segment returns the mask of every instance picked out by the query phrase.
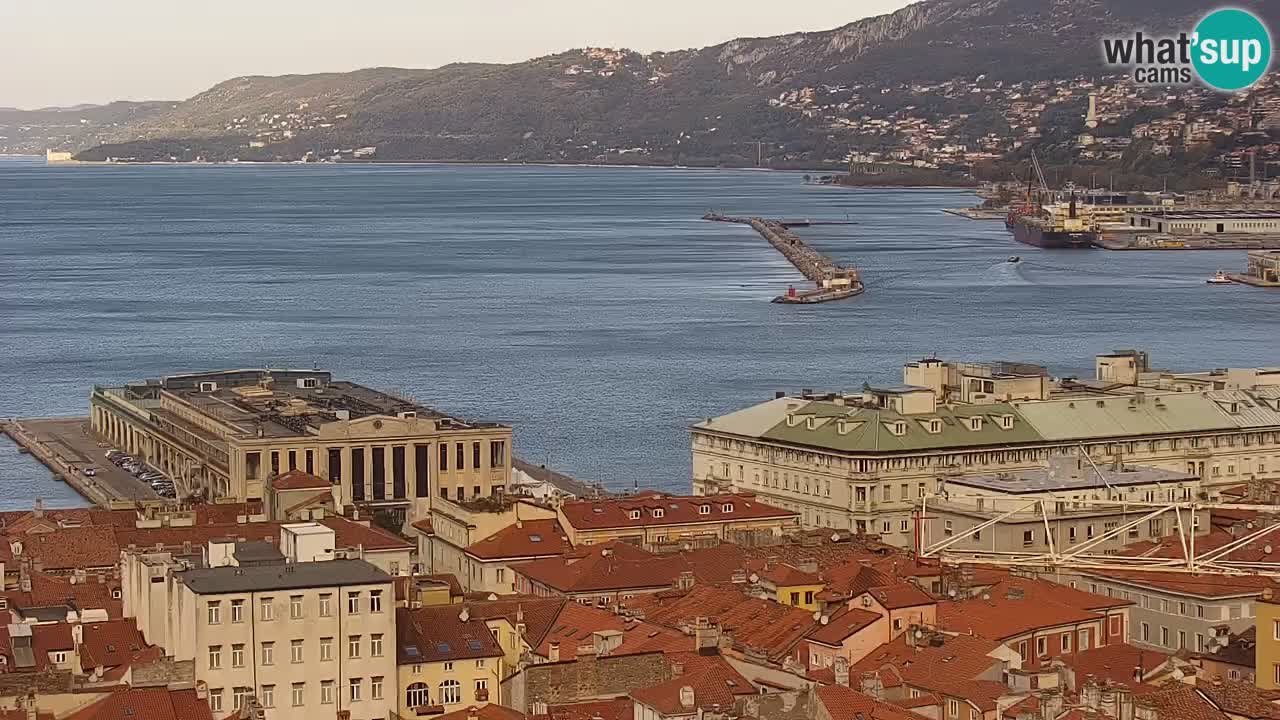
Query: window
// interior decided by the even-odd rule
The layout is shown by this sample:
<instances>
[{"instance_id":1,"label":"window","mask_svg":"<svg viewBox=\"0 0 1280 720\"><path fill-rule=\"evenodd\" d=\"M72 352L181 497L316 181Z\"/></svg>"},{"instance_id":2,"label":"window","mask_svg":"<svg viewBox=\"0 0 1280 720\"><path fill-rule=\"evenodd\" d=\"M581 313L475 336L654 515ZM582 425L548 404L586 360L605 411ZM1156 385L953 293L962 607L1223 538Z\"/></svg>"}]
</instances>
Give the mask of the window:
<instances>
[{"instance_id":1,"label":"window","mask_svg":"<svg viewBox=\"0 0 1280 720\"><path fill-rule=\"evenodd\" d=\"M1078 632L1078 651L1085 651L1089 649L1090 644L1088 631L1083 629Z\"/></svg>"},{"instance_id":2,"label":"window","mask_svg":"<svg viewBox=\"0 0 1280 720\"><path fill-rule=\"evenodd\" d=\"M1178 633L1178 649L1182 649L1186 647L1186 632L1179 630Z\"/></svg>"},{"instance_id":3,"label":"window","mask_svg":"<svg viewBox=\"0 0 1280 720\"><path fill-rule=\"evenodd\" d=\"M790 592L790 604L794 606L799 604L799 598L800 596L799 592Z\"/></svg>"},{"instance_id":4,"label":"window","mask_svg":"<svg viewBox=\"0 0 1280 720\"><path fill-rule=\"evenodd\" d=\"M293 683L291 687L291 702L293 707L302 707L305 703L305 683L298 682L300 683Z\"/></svg>"},{"instance_id":5,"label":"window","mask_svg":"<svg viewBox=\"0 0 1280 720\"><path fill-rule=\"evenodd\" d=\"M212 625L217 625L221 623L221 601L211 601L207 603L207 624Z\"/></svg>"},{"instance_id":6,"label":"window","mask_svg":"<svg viewBox=\"0 0 1280 720\"><path fill-rule=\"evenodd\" d=\"M892 525L891 521L886 520L882 522L882 534L888 534L892 533Z\"/></svg>"},{"instance_id":7,"label":"window","mask_svg":"<svg viewBox=\"0 0 1280 720\"><path fill-rule=\"evenodd\" d=\"M370 590L369 605L370 612L374 613L378 613L382 612L382 590Z\"/></svg>"},{"instance_id":8,"label":"window","mask_svg":"<svg viewBox=\"0 0 1280 720\"><path fill-rule=\"evenodd\" d=\"M350 678L349 683L349 698L350 702L360 702L363 678Z\"/></svg>"},{"instance_id":9,"label":"window","mask_svg":"<svg viewBox=\"0 0 1280 720\"><path fill-rule=\"evenodd\" d=\"M1068 538L1069 536L1069 542L1074 543L1077 541L1077 529L1073 526L1069 528Z\"/></svg>"},{"instance_id":10,"label":"window","mask_svg":"<svg viewBox=\"0 0 1280 720\"><path fill-rule=\"evenodd\" d=\"M242 623L243 621L244 600L233 600L230 602L231 616L231 623Z\"/></svg>"},{"instance_id":11,"label":"window","mask_svg":"<svg viewBox=\"0 0 1280 720\"><path fill-rule=\"evenodd\" d=\"M1274 663L1273 666L1273 680L1275 683L1280 684L1280 663Z\"/></svg>"},{"instance_id":12,"label":"window","mask_svg":"<svg viewBox=\"0 0 1280 720\"><path fill-rule=\"evenodd\" d=\"M265 666L273 665L274 661L274 642L264 641L261 645L261 664Z\"/></svg>"},{"instance_id":13,"label":"window","mask_svg":"<svg viewBox=\"0 0 1280 720\"><path fill-rule=\"evenodd\" d=\"M479 678L474 681L474 688L476 696L480 696L482 691L487 693L487 678Z\"/></svg>"},{"instance_id":14,"label":"window","mask_svg":"<svg viewBox=\"0 0 1280 720\"><path fill-rule=\"evenodd\" d=\"M1022 544L1024 547L1031 546L1034 542L1034 531L1030 530L1025 530L1023 533Z\"/></svg>"},{"instance_id":15,"label":"window","mask_svg":"<svg viewBox=\"0 0 1280 720\"><path fill-rule=\"evenodd\" d=\"M379 700L383 699L383 692L384 678L381 676L375 676L371 678L370 689L370 697L374 700Z\"/></svg>"},{"instance_id":16,"label":"window","mask_svg":"<svg viewBox=\"0 0 1280 720\"><path fill-rule=\"evenodd\" d=\"M328 593L324 593L319 596L318 610L320 617L329 617L332 613L332 594Z\"/></svg>"},{"instance_id":17,"label":"window","mask_svg":"<svg viewBox=\"0 0 1280 720\"><path fill-rule=\"evenodd\" d=\"M211 711L218 713L222 711L223 707L223 688L208 689L208 701Z\"/></svg>"},{"instance_id":18,"label":"window","mask_svg":"<svg viewBox=\"0 0 1280 720\"><path fill-rule=\"evenodd\" d=\"M1067 653L1071 652L1072 639L1072 635L1069 631L1061 634L1061 650L1063 653Z\"/></svg>"},{"instance_id":19,"label":"window","mask_svg":"<svg viewBox=\"0 0 1280 720\"><path fill-rule=\"evenodd\" d=\"M1047 638L1042 636L1035 638L1036 646L1036 652L1038 657L1046 657L1048 653L1047 650Z\"/></svg>"},{"instance_id":20,"label":"window","mask_svg":"<svg viewBox=\"0 0 1280 720\"><path fill-rule=\"evenodd\" d=\"M260 619L263 621L272 621L274 618L274 612L273 597L264 597L260 599Z\"/></svg>"},{"instance_id":21,"label":"window","mask_svg":"<svg viewBox=\"0 0 1280 720\"><path fill-rule=\"evenodd\" d=\"M1196 645L1196 652L1204 652L1204 636L1200 633L1196 633L1195 637Z\"/></svg>"},{"instance_id":22,"label":"window","mask_svg":"<svg viewBox=\"0 0 1280 720\"><path fill-rule=\"evenodd\" d=\"M244 668L244 644L233 644L231 647L231 666L234 668Z\"/></svg>"},{"instance_id":23,"label":"window","mask_svg":"<svg viewBox=\"0 0 1280 720\"><path fill-rule=\"evenodd\" d=\"M261 687L260 698L261 705L265 708L274 708L274 685L264 685Z\"/></svg>"},{"instance_id":24,"label":"window","mask_svg":"<svg viewBox=\"0 0 1280 720\"><path fill-rule=\"evenodd\" d=\"M303 616L303 596L299 595L290 596L290 615L291 619L301 619Z\"/></svg>"},{"instance_id":25,"label":"window","mask_svg":"<svg viewBox=\"0 0 1280 720\"><path fill-rule=\"evenodd\" d=\"M439 702L444 705L457 704L461 702L461 684L456 680L449 679L439 684Z\"/></svg>"},{"instance_id":26,"label":"window","mask_svg":"<svg viewBox=\"0 0 1280 720\"><path fill-rule=\"evenodd\" d=\"M413 683L406 688L406 706L413 708L426 706L430 704L429 697L429 689L427 685L423 683Z\"/></svg>"},{"instance_id":27,"label":"window","mask_svg":"<svg viewBox=\"0 0 1280 720\"><path fill-rule=\"evenodd\" d=\"M439 446L439 471L448 471L448 447L446 443L441 443Z\"/></svg>"},{"instance_id":28,"label":"window","mask_svg":"<svg viewBox=\"0 0 1280 720\"><path fill-rule=\"evenodd\" d=\"M333 658L333 637L322 637L319 642L320 656L320 661L331 661Z\"/></svg>"},{"instance_id":29,"label":"window","mask_svg":"<svg viewBox=\"0 0 1280 720\"><path fill-rule=\"evenodd\" d=\"M381 657L383 654L383 634L372 634L370 637L370 657Z\"/></svg>"},{"instance_id":30,"label":"window","mask_svg":"<svg viewBox=\"0 0 1280 720\"><path fill-rule=\"evenodd\" d=\"M298 639L291 640L290 657L292 663L302 663L304 660L304 640Z\"/></svg>"},{"instance_id":31,"label":"window","mask_svg":"<svg viewBox=\"0 0 1280 720\"><path fill-rule=\"evenodd\" d=\"M708 504L701 504L699 507L699 515L706 515L710 514L711 510L711 506Z\"/></svg>"},{"instance_id":32,"label":"window","mask_svg":"<svg viewBox=\"0 0 1280 720\"><path fill-rule=\"evenodd\" d=\"M1280 620L1274 620L1273 623L1273 638L1280 641Z\"/></svg>"},{"instance_id":33,"label":"window","mask_svg":"<svg viewBox=\"0 0 1280 720\"><path fill-rule=\"evenodd\" d=\"M462 443L456 443L455 461L455 470L463 470L465 467L465 445Z\"/></svg>"},{"instance_id":34,"label":"window","mask_svg":"<svg viewBox=\"0 0 1280 720\"><path fill-rule=\"evenodd\" d=\"M953 525L952 520L948 519L944 521L944 536L951 536L953 533Z\"/></svg>"},{"instance_id":35,"label":"window","mask_svg":"<svg viewBox=\"0 0 1280 720\"><path fill-rule=\"evenodd\" d=\"M948 716L952 718L959 718L959 702L954 699L948 699Z\"/></svg>"},{"instance_id":36,"label":"window","mask_svg":"<svg viewBox=\"0 0 1280 720\"><path fill-rule=\"evenodd\" d=\"M237 687L233 689L233 710L237 710L244 706L247 699L253 695L252 688L244 687Z\"/></svg>"},{"instance_id":37,"label":"window","mask_svg":"<svg viewBox=\"0 0 1280 720\"><path fill-rule=\"evenodd\" d=\"M360 592L356 591L348 592L348 614L359 614L360 610Z\"/></svg>"},{"instance_id":38,"label":"window","mask_svg":"<svg viewBox=\"0 0 1280 720\"><path fill-rule=\"evenodd\" d=\"M722 512L727 513L732 513L734 508L733 503L727 503L722 505Z\"/></svg>"},{"instance_id":39,"label":"window","mask_svg":"<svg viewBox=\"0 0 1280 720\"><path fill-rule=\"evenodd\" d=\"M655 518L664 518L664 509L660 508L654 508L651 515Z\"/></svg>"},{"instance_id":40,"label":"window","mask_svg":"<svg viewBox=\"0 0 1280 720\"><path fill-rule=\"evenodd\" d=\"M450 672L454 669L454 662L444 662L444 672Z\"/></svg>"},{"instance_id":41,"label":"window","mask_svg":"<svg viewBox=\"0 0 1280 720\"><path fill-rule=\"evenodd\" d=\"M1141 625L1141 633L1140 637L1143 642L1150 642L1150 631L1149 624L1144 621Z\"/></svg>"},{"instance_id":42,"label":"window","mask_svg":"<svg viewBox=\"0 0 1280 720\"><path fill-rule=\"evenodd\" d=\"M1160 629L1160 642L1161 646L1166 647L1170 647L1170 637L1169 628L1162 626Z\"/></svg>"},{"instance_id":43,"label":"window","mask_svg":"<svg viewBox=\"0 0 1280 720\"><path fill-rule=\"evenodd\" d=\"M348 651L348 658L360 658L360 651L361 635L353 635L349 636Z\"/></svg>"},{"instance_id":44,"label":"window","mask_svg":"<svg viewBox=\"0 0 1280 720\"><path fill-rule=\"evenodd\" d=\"M214 645L208 647L208 669L220 669L222 666L221 657L222 645Z\"/></svg>"},{"instance_id":45,"label":"window","mask_svg":"<svg viewBox=\"0 0 1280 720\"><path fill-rule=\"evenodd\" d=\"M893 623L893 627L894 631L900 631L903 626L903 618L894 618Z\"/></svg>"},{"instance_id":46,"label":"window","mask_svg":"<svg viewBox=\"0 0 1280 720\"><path fill-rule=\"evenodd\" d=\"M52 662L57 665L65 664L67 661L67 652L63 651L56 651L52 653Z\"/></svg>"},{"instance_id":47,"label":"window","mask_svg":"<svg viewBox=\"0 0 1280 720\"><path fill-rule=\"evenodd\" d=\"M334 703L334 695L335 683L331 680L326 680L321 682L321 704L329 705Z\"/></svg>"},{"instance_id":48,"label":"window","mask_svg":"<svg viewBox=\"0 0 1280 720\"><path fill-rule=\"evenodd\" d=\"M636 520L640 519L641 514L641 510L631 510L629 513L629 519Z\"/></svg>"}]
</instances>

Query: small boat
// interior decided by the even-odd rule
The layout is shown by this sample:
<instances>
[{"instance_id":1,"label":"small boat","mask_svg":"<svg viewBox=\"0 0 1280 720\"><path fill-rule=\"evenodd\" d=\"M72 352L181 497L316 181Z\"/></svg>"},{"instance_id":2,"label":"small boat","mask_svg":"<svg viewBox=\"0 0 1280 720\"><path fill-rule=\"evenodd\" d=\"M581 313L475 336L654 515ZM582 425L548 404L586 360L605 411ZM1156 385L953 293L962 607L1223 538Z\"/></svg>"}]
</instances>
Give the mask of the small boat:
<instances>
[{"instance_id":1,"label":"small boat","mask_svg":"<svg viewBox=\"0 0 1280 720\"><path fill-rule=\"evenodd\" d=\"M1015 255L1008 258L1007 262L1011 264L1016 264L1021 262L1020 256Z\"/></svg>"},{"instance_id":2,"label":"small boat","mask_svg":"<svg viewBox=\"0 0 1280 720\"><path fill-rule=\"evenodd\" d=\"M1213 277L1206 280L1207 284L1221 285L1228 284L1232 284L1233 282L1222 270L1218 270Z\"/></svg>"}]
</instances>

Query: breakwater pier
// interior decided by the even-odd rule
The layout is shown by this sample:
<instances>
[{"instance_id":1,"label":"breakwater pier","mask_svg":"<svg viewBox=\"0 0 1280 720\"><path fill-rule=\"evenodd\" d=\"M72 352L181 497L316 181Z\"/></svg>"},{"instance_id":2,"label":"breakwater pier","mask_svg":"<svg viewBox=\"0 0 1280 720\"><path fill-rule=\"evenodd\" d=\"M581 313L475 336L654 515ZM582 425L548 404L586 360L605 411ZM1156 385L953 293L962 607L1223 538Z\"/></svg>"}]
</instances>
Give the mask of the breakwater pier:
<instances>
[{"instance_id":1,"label":"breakwater pier","mask_svg":"<svg viewBox=\"0 0 1280 720\"><path fill-rule=\"evenodd\" d=\"M838 222L769 220L757 217L738 217L709 212L702 219L713 221L749 225L776 249L804 276L815 283L815 287L807 290L797 290L791 287L786 294L774 298L772 302L788 304L812 304L852 297L863 293L865 289L856 268L842 266L820 253L790 231L789 225L848 224Z\"/></svg>"},{"instance_id":2,"label":"breakwater pier","mask_svg":"<svg viewBox=\"0 0 1280 720\"><path fill-rule=\"evenodd\" d=\"M17 444L22 452L26 452L46 466L56 479L67 483L81 495L100 507L108 508L116 507L122 500L128 508L138 502L161 500L152 488L104 458L104 449L110 446L92 433L88 417L56 417L58 418L0 419L0 432Z\"/></svg>"}]
</instances>

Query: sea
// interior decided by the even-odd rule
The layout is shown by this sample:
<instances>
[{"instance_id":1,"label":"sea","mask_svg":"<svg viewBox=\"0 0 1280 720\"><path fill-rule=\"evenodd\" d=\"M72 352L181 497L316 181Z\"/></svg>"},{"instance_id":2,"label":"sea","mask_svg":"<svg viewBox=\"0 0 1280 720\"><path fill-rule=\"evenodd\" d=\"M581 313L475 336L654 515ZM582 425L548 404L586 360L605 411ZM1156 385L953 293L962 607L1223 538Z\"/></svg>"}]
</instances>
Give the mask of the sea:
<instances>
[{"instance_id":1,"label":"sea","mask_svg":"<svg viewBox=\"0 0 1280 720\"><path fill-rule=\"evenodd\" d=\"M512 424L517 455L611 489L653 488L680 493L691 487L689 424L772 398L776 391L858 390L866 383L900 383L902 363L923 357L1040 362L1059 375L1091 375L1093 354L1120 348L1147 349L1156 366L1183 369L1277 364L1280 292L1204 283L1217 269L1242 269L1244 252L1049 251L1016 244L999 221L971 221L941 211L978 202L972 191L947 189L838 188L806 184L802 173L740 170L458 165L128 165L45 166L42 159L0 159L0 416L85 415L90 387L182 372L260 366L322 367L345 379L400 393L455 415ZM846 222L796 230L826 255L861 268L867 292L854 299L813 306L774 305L769 299L807 281L749 227L701 220L707 212ZM6 440L0 442L0 508L28 508L37 497L54 507L84 502Z\"/></svg>"}]
</instances>

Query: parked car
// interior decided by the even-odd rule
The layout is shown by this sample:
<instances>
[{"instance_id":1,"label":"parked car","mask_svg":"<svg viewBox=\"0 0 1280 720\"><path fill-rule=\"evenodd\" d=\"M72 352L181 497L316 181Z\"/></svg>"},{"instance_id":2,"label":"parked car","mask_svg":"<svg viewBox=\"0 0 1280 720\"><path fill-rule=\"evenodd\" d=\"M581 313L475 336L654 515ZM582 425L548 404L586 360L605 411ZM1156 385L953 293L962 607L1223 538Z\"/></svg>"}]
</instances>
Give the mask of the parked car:
<instances>
[{"instance_id":1,"label":"parked car","mask_svg":"<svg viewBox=\"0 0 1280 720\"><path fill-rule=\"evenodd\" d=\"M82 472L85 476L90 477L96 476L98 469L96 466L90 465L82 468Z\"/></svg>"}]
</instances>

